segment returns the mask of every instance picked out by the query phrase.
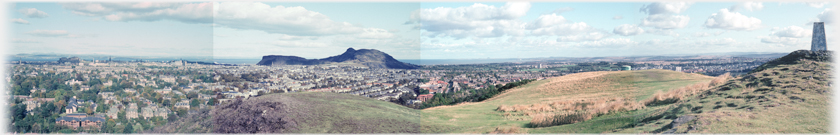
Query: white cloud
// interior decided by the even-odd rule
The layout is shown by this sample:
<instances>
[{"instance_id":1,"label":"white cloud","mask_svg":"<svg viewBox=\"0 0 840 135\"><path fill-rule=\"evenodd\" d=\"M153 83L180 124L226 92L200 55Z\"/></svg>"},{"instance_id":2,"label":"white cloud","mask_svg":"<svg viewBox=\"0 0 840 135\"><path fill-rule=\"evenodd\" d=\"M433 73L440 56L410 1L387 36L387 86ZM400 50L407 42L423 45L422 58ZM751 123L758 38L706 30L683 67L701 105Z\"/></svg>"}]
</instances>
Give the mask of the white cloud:
<instances>
[{"instance_id":1,"label":"white cloud","mask_svg":"<svg viewBox=\"0 0 840 135\"><path fill-rule=\"evenodd\" d=\"M643 20L642 21L640 25L642 26L646 26L653 27L661 29L670 29L681 28L686 27L690 19L688 16L673 15L659 14L655 14L649 16Z\"/></svg>"},{"instance_id":2,"label":"white cloud","mask_svg":"<svg viewBox=\"0 0 840 135\"><path fill-rule=\"evenodd\" d=\"M61 3L62 7L69 10L72 10L74 14L84 15L89 16L102 16L112 14L116 12L144 13L150 12L154 12L160 10L176 8L183 6L188 3L176 3L154 2L75 2L71 3Z\"/></svg>"},{"instance_id":3,"label":"white cloud","mask_svg":"<svg viewBox=\"0 0 840 135\"><path fill-rule=\"evenodd\" d=\"M734 12L741 8L743 8L749 11L755 11L763 9L764 6L763 5L761 2L742 2L738 4L731 7L730 8L729 10Z\"/></svg>"},{"instance_id":4,"label":"white cloud","mask_svg":"<svg viewBox=\"0 0 840 135\"><path fill-rule=\"evenodd\" d=\"M213 23L213 13L214 3L166 3L144 2L133 3L129 2L112 3L102 2L89 2L87 3L62 3L62 6L66 9L71 10L72 13L85 16L91 16L102 17L107 20L112 21L146 21L173 20L188 23Z\"/></svg>"},{"instance_id":5,"label":"white cloud","mask_svg":"<svg viewBox=\"0 0 840 135\"><path fill-rule=\"evenodd\" d=\"M35 31L28 32L26 33L34 36L49 37L55 37L66 36L70 34L67 31L63 30L33 30Z\"/></svg>"},{"instance_id":6,"label":"white cloud","mask_svg":"<svg viewBox=\"0 0 840 135\"><path fill-rule=\"evenodd\" d=\"M355 34L364 32L364 28L356 26L348 22L339 22L331 20L329 17L320 13L308 10L303 7L290 7L278 6L272 7L266 4L255 2L224 2L215 5L214 12L216 13L213 22L222 26L237 29L243 29L258 30L273 33L303 36L335 35L342 34Z\"/></svg>"},{"instance_id":7,"label":"white cloud","mask_svg":"<svg viewBox=\"0 0 840 135\"><path fill-rule=\"evenodd\" d=\"M718 36L724 33L726 31L719 31L714 33L702 32L694 32L696 33L692 36L699 37L705 37L714 36Z\"/></svg>"},{"instance_id":8,"label":"white cloud","mask_svg":"<svg viewBox=\"0 0 840 135\"><path fill-rule=\"evenodd\" d=\"M295 36L283 34L281 34L278 39L283 40L300 40L305 39L308 37L306 36ZM226 37L228 36L216 35L219 36Z\"/></svg>"},{"instance_id":9,"label":"white cloud","mask_svg":"<svg viewBox=\"0 0 840 135\"><path fill-rule=\"evenodd\" d=\"M28 17L31 18L44 18L49 16L48 14L35 8L27 8L18 10L21 14L23 14Z\"/></svg>"},{"instance_id":10,"label":"white cloud","mask_svg":"<svg viewBox=\"0 0 840 135\"><path fill-rule=\"evenodd\" d=\"M817 8L821 8L825 5L829 3L827 2L806 2L807 5L811 7Z\"/></svg>"},{"instance_id":11,"label":"white cloud","mask_svg":"<svg viewBox=\"0 0 840 135\"><path fill-rule=\"evenodd\" d=\"M12 43L40 43L42 42L37 40L31 39L16 39L16 38L12 40Z\"/></svg>"},{"instance_id":12,"label":"white cloud","mask_svg":"<svg viewBox=\"0 0 840 135\"><path fill-rule=\"evenodd\" d=\"M304 41L275 41L268 43L271 45L282 47L304 47L311 48L325 47L329 46L325 43L320 42Z\"/></svg>"},{"instance_id":13,"label":"white cloud","mask_svg":"<svg viewBox=\"0 0 840 135\"><path fill-rule=\"evenodd\" d=\"M535 29L557 25L566 23L567 20L562 16L555 14L548 14L546 15L542 15L540 16L530 24L529 23L528 28L533 29Z\"/></svg>"},{"instance_id":14,"label":"white cloud","mask_svg":"<svg viewBox=\"0 0 840 135\"><path fill-rule=\"evenodd\" d=\"M569 23L557 24L545 27L540 27L535 29L531 31L531 34L539 36L542 35L556 35L560 36L575 35L579 34L592 32L596 32L600 31L589 25L583 22L578 22L576 23Z\"/></svg>"},{"instance_id":15,"label":"white cloud","mask_svg":"<svg viewBox=\"0 0 840 135\"><path fill-rule=\"evenodd\" d=\"M758 18L745 16L737 12L730 12L729 9L720 9L718 13L713 13L705 22L704 26L708 28L715 28L729 30L753 30L757 29L761 27L761 22Z\"/></svg>"},{"instance_id":16,"label":"white cloud","mask_svg":"<svg viewBox=\"0 0 840 135\"><path fill-rule=\"evenodd\" d=\"M784 37L772 36L760 36L757 38L761 39L762 44L763 43L776 44L788 45L807 44L803 42L811 42L809 41L802 40L799 38Z\"/></svg>"},{"instance_id":17,"label":"white cloud","mask_svg":"<svg viewBox=\"0 0 840 135\"><path fill-rule=\"evenodd\" d=\"M668 29L658 29L652 28L654 29L647 29L646 28L645 33L655 34L657 35L670 36L676 37L680 36L679 33L672 31L674 30Z\"/></svg>"},{"instance_id":18,"label":"white cloud","mask_svg":"<svg viewBox=\"0 0 840 135\"><path fill-rule=\"evenodd\" d=\"M693 35L696 37L707 37L712 36L712 34L704 32L697 32Z\"/></svg>"},{"instance_id":19,"label":"white cloud","mask_svg":"<svg viewBox=\"0 0 840 135\"><path fill-rule=\"evenodd\" d=\"M96 35L87 35L71 34L65 30L36 30L25 33L33 36L48 37L57 37L74 38L87 37L94 36Z\"/></svg>"},{"instance_id":20,"label":"white cloud","mask_svg":"<svg viewBox=\"0 0 840 135\"><path fill-rule=\"evenodd\" d=\"M12 19L11 21L18 24L30 24L29 21L21 19L22 18L18 18L16 19Z\"/></svg>"},{"instance_id":21,"label":"white cloud","mask_svg":"<svg viewBox=\"0 0 840 135\"><path fill-rule=\"evenodd\" d=\"M649 14L649 15L662 14L668 14L672 13L674 14L678 14L688 9L692 3L690 2L656 2L643 6L640 10L641 12L645 12Z\"/></svg>"},{"instance_id":22,"label":"white cloud","mask_svg":"<svg viewBox=\"0 0 840 135\"><path fill-rule=\"evenodd\" d=\"M742 5L744 8L750 11L758 10L762 10L764 6L763 5L761 2L743 2Z\"/></svg>"},{"instance_id":23,"label":"white cloud","mask_svg":"<svg viewBox=\"0 0 840 135\"><path fill-rule=\"evenodd\" d=\"M623 16L619 15L617 15L612 18L614 20L618 20L623 19Z\"/></svg>"},{"instance_id":24,"label":"white cloud","mask_svg":"<svg viewBox=\"0 0 840 135\"><path fill-rule=\"evenodd\" d=\"M638 42L629 39L623 38L609 38L611 39L606 39L595 41L591 41L583 42L579 44L578 45L582 47L588 47L603 48L607 47L614 48L636 45Z\"/></svg>"},{"instance_id":25,"label":"white cloud","mask_svg":"<svg viewBox=\"0 0 840 135\"><path fill-rule=\"evenodd\" d=\"M817 21L821 21L826 23L827 24L833 24L835 20L834 13L830 8L826 8L824 11L819 14L818 14L817 18L820 19Z\"/></svg>"},{"instance_id":26,"label":"white cloud","mask_svg":"<svg viewBox=\"0 0 840 135\"><path fill-rule=\"evenodd\" d=\"M564 17L556 14L545 14L547 15L542 15L532 22L529 23L525 26L527 30L531 30L529 34L536 36L545 36L549 35L558 36L568 36L566 37L561 37L557 40L564 39L579 39L579 37L567 37L569 36L580 35L584 35L592 38L582 38L585 39L591 39L597 37L601 38L595 38L595 40L608 36L609 36L608 32L601 30L595 28L591 26L584 22L577 22L571 23L567 21ZM591 36L593 35L602 35L604 36Z\"/></svg>"},{"instance_id":27,"label":"white cloud","mask_svg":"<svg viewBox=\"0 0 840 135\"><path fill-rule=\"evenodd\" d=\"M614 28L613 33L624 36L628 36L641 34L645 31L641 28L637 26L628 24L624 24Z\"/></svg>"},{"instance_id":28,"label":"white cloud","mask_svg":"<svg viewBox=\"0 0 840 135\"><path fill-rule=\"evenodd\" d=\"M378 39L393 38L395 35L387 30L383 29L375 28L365 28L363 32L357 35L357 37L365 39Z\"/></svg>"},{"instance_id":29,"label":"white cloud","mask_svg":"<svg viewBox=\"0 0 840 135\"><path fill-rule=\"evenodd\" d=\"M762 43L777 44L786 45L790 46L791 45L801 45L808 44L809 40L802 38L808 37L812 34L810 30L802 28L798 26L790 26L782 28L776 27L771 29L771 33L767 36L758 36Z\"/></svg>"},{"instance_id":30,"label":"white cloud","mask_svg":"<svg viewBox=\"0 0 840 135\"><path fill-rule=\"evenodd\" d=\"M550 12L543 13L543 15L548 14L560 14L566 12L575 10L573 9L575 8L567 7L562 7L564 8L559 8L554 10Z\"/></svg>"},{"instance_id":31,"label":"white cloud","mask_svg":"<svg viewBox=\"0 0 840 135\"><path fill-rule=\"evenodd\" d=\"M729 45L738 43L739 42L731 38L723 38L721 39L712 39L706 40L696 41L696 44L707 45Z\"/></svg>"},{"instance_id":32,"label":"white cloud","mask_svg":"<svg viewBox=\"0 0 840 135\"><path fill-rule=\"evenodd\" d=\"M556 41L559 42L571 42L590 41L594 41L599 40L606 37L610 36L603 32L591 32L589 33L581 34L566 36L562 36L558 37Z\"/></svg>"},{"instance_id":33,"label":"white cloud","mask_svg":"<svg viewBox=\"0 0 840 135\"><path fill-rule=\"evenodd\" d=\"M801 27L797 26L789 26L781 28L775 27L770 30L772 31L770 35L781 37L785 37L798 38L806 37L810 36L812 32Z\"/></svg>"},{"instance_id":34,"label":"white cloud","mask_svg":"<svg viewBox=\"0 0 840 135\"><path fill-rule=\"evenodd\" d=\"M447 8L443 7L428 9L420 9L416 16L412 14L412 19L407 24L414 22L420 22L419 28L430 32L429 35L438 36L446 36L458 38L462 38L475 36L480 37L497 37L509 34L516 35L520 35L524 33L521 29L523 23L516 18L524 16L531 6L529 3L510 2L501 7L490 6L478 3L468 7Z\"/></svg>"}]
</instances>

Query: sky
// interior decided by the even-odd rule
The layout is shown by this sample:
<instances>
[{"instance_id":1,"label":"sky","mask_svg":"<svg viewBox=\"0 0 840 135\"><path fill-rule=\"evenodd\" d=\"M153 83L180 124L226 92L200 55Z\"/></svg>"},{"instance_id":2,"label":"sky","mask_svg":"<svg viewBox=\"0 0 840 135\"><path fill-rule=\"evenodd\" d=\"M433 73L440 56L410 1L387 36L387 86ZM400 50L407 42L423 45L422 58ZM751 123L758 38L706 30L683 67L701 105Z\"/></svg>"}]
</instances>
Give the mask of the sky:
<instances>
[{"instance_id":1,"label":"sky","mask_svg":"<svg viewBox=\"0 0 840 135\"><path fill-rule=\"evenodd\" d=\"M458 59L635 56L738 52L789 52L802 49L809 49L813 22L820 21L825 22L826 33L830 38L835 32L834 3L822 2L582 2L408 2L397 3L351 2L347 3L331 2L193 2L175 3L143 2L138 3L68 2L40 2L36 3L10 3L7 8L7 54L33 53L92 54L131 56L212 57L218 59L258 59L266 55L292 55L307 58L323 58L340 54L350 47L358 49L378 49L398 59ZM833 50L838 42L828 38L828 49Z\"/></svg>"}]
</instances>

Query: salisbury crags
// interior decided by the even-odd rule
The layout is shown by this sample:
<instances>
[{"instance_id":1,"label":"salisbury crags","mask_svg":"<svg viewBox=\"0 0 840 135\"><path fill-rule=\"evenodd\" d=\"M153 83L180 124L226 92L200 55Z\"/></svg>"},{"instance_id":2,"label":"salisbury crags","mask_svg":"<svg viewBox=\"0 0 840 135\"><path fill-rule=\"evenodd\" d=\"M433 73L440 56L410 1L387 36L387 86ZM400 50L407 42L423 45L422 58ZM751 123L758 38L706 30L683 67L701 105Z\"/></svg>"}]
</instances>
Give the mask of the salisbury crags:
<instances>
[{"instance_id":1,"label":"salisbury crags","mask_svg":"<svg viewBox=\"0 0 840 135\"><path fill-rule=\"evenodd\" d=\"M415 69L421 67L416 65L400 62L389 55L383 52L373 49L362 49L356 50L352 48L348 48L347 51L340 55L330 57L321 59L306 59L301 57L293 56L271 55L263 56L262 60L256 64L269 66L276 65L313 65L337 63L351 63L363 65L373 68L381 68L404 69Z\"/></svg>"}]
</instances>

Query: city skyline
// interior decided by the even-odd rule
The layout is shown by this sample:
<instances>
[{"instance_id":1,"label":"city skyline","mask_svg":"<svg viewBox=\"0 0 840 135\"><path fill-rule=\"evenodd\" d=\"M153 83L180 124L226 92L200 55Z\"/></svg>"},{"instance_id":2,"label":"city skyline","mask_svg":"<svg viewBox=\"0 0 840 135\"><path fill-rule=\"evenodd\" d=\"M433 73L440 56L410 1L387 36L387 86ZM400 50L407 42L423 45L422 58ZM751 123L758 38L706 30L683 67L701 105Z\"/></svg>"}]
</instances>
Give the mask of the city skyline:
<instances>
[{"instance_id":1,"label":"city skyline","mask_svg":"<svg viewBox=\"0 0 840 135\"><path fill-rule=\"evenodd\" d=\"M426 2L418 3L292 3L270 2L199 2L177 3L87 3L11 3L7 11L10 29L7 54L12 55L24 53L93 54L123 56L167 56L176 57L201 56L219 59L257 59L265 55L292 55L307 58L323 58L343 52L347 47L377 49L390 54L397 59L458 59L572 57L637 56L739 52L786 52L809 48L813 21L826 22L826 36L834 37L832 3L754 2L670 2L666 3L628 2L593 3L571 2L473 2L451 3ZM828 49L833 50L835 41L828 39Z\"/></svg>"}]
</instances>

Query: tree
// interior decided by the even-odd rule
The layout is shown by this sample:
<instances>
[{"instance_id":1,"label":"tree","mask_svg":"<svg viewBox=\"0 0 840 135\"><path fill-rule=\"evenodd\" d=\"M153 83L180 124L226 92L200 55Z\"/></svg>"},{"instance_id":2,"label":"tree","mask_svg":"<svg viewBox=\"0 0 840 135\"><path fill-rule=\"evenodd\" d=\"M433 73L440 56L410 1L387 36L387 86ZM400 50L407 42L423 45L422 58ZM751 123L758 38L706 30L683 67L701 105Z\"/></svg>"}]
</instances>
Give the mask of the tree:
<instances>
[{"instance_id":1,"label":"tree","mask_svg":"<svg viewBox=\"0 0 840 135\"><path fill-rule=\"evenodd\" d=\"M178 116L173 113L169 113L167 117L167 120L170 122L172 122L178 119L177 117Z\"/></svg>"},{"instance_id":2,"label":"tree","mask_svg":"<svg viewBox=\"0 0 840 135\"><path fill-rule=\"evenodd\" d=\"M216 102L219 102L215 99L217 98L209 98L211 99L207 102L207 106L208 105L212 106L216 104Z\"/></svg>"},{"instance_id":3,"label":"tree","mask_svg":"<svg viewBox=\"0 0 840 135\"><path fill-rule=\"evenodd\" d=\"M193 99L190 103L190 107L198 107L200 105L200 101L197 99Z\"/></svg>"},{"instance_id":4,"label":"tree","mask_svg":"<svg viewBox=\"0 0 840 135\"><path fill-rule=\"evenodd\" d=\"M190 92L186 95L188 99L198 98L196 97L198 97L198 93L194 92Z\"/></svg>"},{"instance_id":5,"label":"tree","mask_svg":"<svg viewBox=\"0 0 840 135\"><path fill-rule=\"evenodd\" d=\"M128 123L125 123L126 126L125 127L123 131L123 133L127 133L125 134L131 133L133 132L133 128L132 124Z\"/></svg>"},{"instance_id":6,"label":"tree","mask_svg":"<svg viewBox=\"0 0 840 135\"><path fill-rule=\"evenodd\" d=\"M160 104L163 106L171 106L171 104L170 100L162 100L164 101Z\"/></svg>"},{"instance_id":7,"label":"tree","mask_svg":"<svg viewBox=\"0 0 840 135\"><path fill-rule=\"evenodd\" d=\"M87 115L93 115L94 111L90 108L85 108L85 111Z\"/></svg>"},{"instance_id":8,"label":"tree","mask_svg":"<svg viewBox=\"0 0 840 135\"><path fill-rule=\"evenodd\" d=\"M419 94L429 94L430 93L429 90L423 89L422 88L419 90Z\"/></svg>"},{"instance_id":9,"label":"tree","mask_svg":"<svg viewBox=\"0 0 840 135\"><path fill-rule=\"evenodd\" d=\"M186 110L182 108L180 109L179 109L176 111L178 116L181 117L185 117L187 113L187 110Z\"/></svg>"}]
</instances>

